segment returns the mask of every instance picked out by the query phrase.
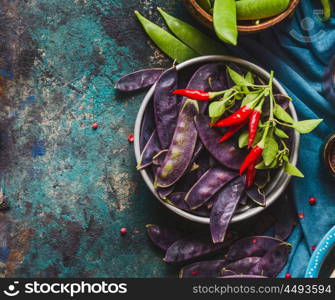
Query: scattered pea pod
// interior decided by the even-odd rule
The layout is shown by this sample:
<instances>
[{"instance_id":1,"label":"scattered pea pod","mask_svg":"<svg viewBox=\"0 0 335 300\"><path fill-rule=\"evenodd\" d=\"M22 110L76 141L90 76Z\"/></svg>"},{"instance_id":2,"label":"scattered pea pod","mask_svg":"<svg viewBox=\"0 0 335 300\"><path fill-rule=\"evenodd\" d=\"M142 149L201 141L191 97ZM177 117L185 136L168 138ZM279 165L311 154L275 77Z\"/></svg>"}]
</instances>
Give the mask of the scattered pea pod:
<instances>
[{"instance_id":1,"label":"scattered pea pod","mask_svg":"<svg viewBox=\"0 0 335 300\"><path fill-rule=\"evenodd\" d=\"M235 0L216 0L214 4L213 17L213 22L215 31L218 37L223 41L230 44L235 45L237 44L237 40L238 32L237 28L236 11L236 4Z\"/></svg>"},{"instance_id":2,"label":"scattered pea pod","mask_svg":"<svg viewBox=\"0 0 335 300\"><path fill-rule=\"evenodd\" d=\"M179 63L192 58L193 58L199 55L196 52L182 42L166 31L157 25L153 23L144 17L137 11L135 11L136 16L142 25L144 29L148 35L152 40L162 51L173 59L174 59Z\"/></svg>"}]
</instances>

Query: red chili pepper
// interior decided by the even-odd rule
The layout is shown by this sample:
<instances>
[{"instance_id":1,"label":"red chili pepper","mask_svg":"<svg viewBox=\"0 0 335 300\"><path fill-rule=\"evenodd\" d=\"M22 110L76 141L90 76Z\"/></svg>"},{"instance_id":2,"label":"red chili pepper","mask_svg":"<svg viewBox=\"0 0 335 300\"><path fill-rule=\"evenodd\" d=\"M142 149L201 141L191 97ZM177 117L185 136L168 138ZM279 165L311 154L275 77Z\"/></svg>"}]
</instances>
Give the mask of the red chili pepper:
<instances>
[{"instance_id":1,"label":"red chili pepper","mask_svg":"<svg viewBox=\"0 0 335 300\"><path fill-rule=\"evenodd\" d=\"M225 135L218 141L221 143L229 139L230 138L243 127L245 126L246 122L241 123L240 125L232 127L232 128L225 133Z\"/></svg>"},{"instance_id":2,"label":"red chili pepper","mask_svg":"<svg viewBox=\"0 0 335 300\"><path fill-rule=\"evenodd\" d=\"M264 148L263 144L265 143L261 142L253 148L249 153L242 164L240 168L240 175L242 176L243 173L247 170L249 166L257 162L258 160L261 156Z\"/></svg>"},{"instance_id":3,"label":"red chili pepper","mask_svg":"<svg viewBox=\"0 0 335 300\"><path fill-rule=\"evenodd\" d=\"M195 100L202 101L206 101L210 100L210 94L211 93L200 90L186 89L178 89L174 91L173 90L173 94L182 96Z\"/></svg>"},{"instance_id":4,"label":"red chili pepper","mask_svg":"<svg viewBox=\"0 0 335 300\"><path fill-rule=\"evenodd\" d=\"M246 181L246 188L249 188L253 186L256 174L256 163L253 163L250 165L249 166L247 170Z\"/></svg>"},{"instance_id":5,"label":"red chili pepper","mask_svg":"<svg viewBox=\"0 0 335 300\"><path fill-rule=\"evenodd\" d=\"M214 124L211 124L215 127L228 127L241 124L242 123L247 120L250 115L254 110L248 105L244 105L238 110L234 113L228 117L222 120L218 121Z\"/></svg>"},{"instance_id":6,"label":"red chili pepper","mask_svg":"<svg viewBox=\"0 0 335 300\"><path fill-rule=\"evenodd\" d=\"M173 90L173 94L183 96L188 98L191 99L199 101L207 101L213 99L218 96L223 95L226 91L227 90L215 92L207 92L202 90L188 89L178 89L174 91Z\"/></svg>"},{"instance_id":7,"label":"red chili pepper","mask_svg":"<svg viewBox=\"0 0 335 300\"><path fill-rule=\"evenodd\" d=\"M261 111L254 109L250 117L249 124L249 132L248 143L248 147L249 149L253 146L258 128L259 123L261 116Z\"/></svg>"}]
</instances>

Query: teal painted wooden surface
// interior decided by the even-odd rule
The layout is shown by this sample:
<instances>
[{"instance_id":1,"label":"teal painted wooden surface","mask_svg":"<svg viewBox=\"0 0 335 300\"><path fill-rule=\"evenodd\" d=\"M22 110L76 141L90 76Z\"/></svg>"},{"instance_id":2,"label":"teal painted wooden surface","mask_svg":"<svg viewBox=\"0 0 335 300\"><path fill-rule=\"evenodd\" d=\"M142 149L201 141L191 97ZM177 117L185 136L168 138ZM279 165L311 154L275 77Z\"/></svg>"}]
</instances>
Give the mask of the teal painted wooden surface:
<instances>
[{"instance_id":1,"label":"teal painted wooden surface","mask_svg":"<svg viewBox=\"0 0 335 300\"><path fill-rule=\"evenodd\" d=\"M5 79L5 95L0 98L0 154L1 184L5 189L12 210L0 215L0 276L14 277L173 277L177 276L177 269L162 262L163 253L153 247L146 237L145 224L152 223L175 225L195 231L204 228L184 221L166 210L152 197L135 167L133 145L128 143L127 136L132 133L137 112L145 92L128 95L117 94L113 88L117 79L128 72L147 67L165 67L171 64L149 41L133 15L133 10L138 9L153 20L162 23L155 8L160 5L175 15L191 21L180 0L62 0L1 0L0 25L0 73ZM120 227L127 227L128 234L122 237L119 233ZM90 126L97 121L100 127L95 132ZM257 233L257 225L245 225L244 228L251 228Z\"/></svg>"},{"instance_id":2,"label":"teal painted wooden surface","mask_svg":"<svg viewBox=\"0 0 335 300\"><path fill-rule=\"evenodd\" d=\"M157 5L165 6L169 3L174 6L174 12L181 11L181 1L57 0L2 0L0 16L0 74L6 77L6 94L1 99L1 151L0 155L1 183L7 193L11 211L0 217L1 237L9 241L9 256L2 259L0 266L0 275L24 277L38 276L141 277L175 276L175 270L162 263L162 254L151 246L146 237L144 228L145 224L175 218L153 199L136 170L133 149L126 137L133 132L134 121L144 92L133 95L117 95L113 88L115 82L122 75L139 68L165 66L169 63L147 39L133 15L133 9L139 9L146 15L153 14ZM129 234L120 238L119 229L124 226L128 228ZM100 126L97 132L91 129L92 122L98 122Z\"/></svg>"}]
</instances>

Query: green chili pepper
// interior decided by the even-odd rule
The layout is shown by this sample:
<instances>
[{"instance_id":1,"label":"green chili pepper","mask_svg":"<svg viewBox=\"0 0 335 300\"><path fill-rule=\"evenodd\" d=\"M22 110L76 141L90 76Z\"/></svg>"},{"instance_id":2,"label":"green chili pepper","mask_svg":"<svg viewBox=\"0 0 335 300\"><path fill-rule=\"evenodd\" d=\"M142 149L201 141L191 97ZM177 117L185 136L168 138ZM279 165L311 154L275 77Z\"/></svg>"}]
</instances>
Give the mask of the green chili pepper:
<instances>
[{"instance_id":1,"label":"green chili pepper","mask_svg":"<svg viewBox=\"0 0 335 300\"><path fill-rule=\"evenodd\" d=\"M228 54L227 49L218 42L212 39L194 27L170 15L160 8L157 8L163 17L168 27L179 39L198 53L202 55L219 54Z\"/></svg>"},{"instance_id":2,"label":"green chili pepper","mask_svg":"<svg viewBox=\"0 0 335 300\"><path fill-rule=\"evenodd\" d=\"M166 54L173 59L175 59L179 63L198 56L196 52L166 31L150 21L144 17L137 11L135 11L136 16L141 23L144 29L148 35L157 46Z\"/></svg>"},{"instance_id":3,"label":"green chili pepper","mask_svg":"<svg viewBox=\"0 0 335 300\"><path fill-rule=\"evenodd\" d=\"M237 31L236 8L236 4L235 0L216 0L214 4L213 17L214 28L217 35L221 40L232 45L236 45L237 43L238 29Z\"/></svg>"},{"instance_id":4,"label":"green chili pepper","mask_svg":"<svg viewBox=\"0 0 335 300\"><path fill-rule=\"evenodd\" d=\"M324 13L324 17L323 15L322 21L326 22L327 21L330 19L331 15L331 7L330 0L321 0L321 3L323 7Z\"/></svg>"},{"instance_id":5,"label":"green chili pepper","mask_svg":"<svg viewBox=\"0 0 335 300\"><path fill-rule=\"evenodd\" d=\"M256 0L258 1L252 0L245 0L236 2L237 18L239 20L255 20L272 17L281 13L287 9L290 3L290 0Z\"/></svg>"}]
</instances>

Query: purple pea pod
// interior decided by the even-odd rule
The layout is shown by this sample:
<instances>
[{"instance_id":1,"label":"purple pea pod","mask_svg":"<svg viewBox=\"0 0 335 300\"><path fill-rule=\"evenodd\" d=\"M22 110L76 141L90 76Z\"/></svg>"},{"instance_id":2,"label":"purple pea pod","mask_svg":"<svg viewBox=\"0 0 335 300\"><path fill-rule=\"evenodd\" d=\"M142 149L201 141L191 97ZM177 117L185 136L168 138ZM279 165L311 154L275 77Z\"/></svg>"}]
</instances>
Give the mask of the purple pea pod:
<instances>
[{"instance_id":1,"label":"purple pea pod","mask_svg":"<svg viewBox=\"0 0 335 300\"><path fill-rule=\"evenodd\" d=\"M186 266L181 269L179 274L179 278L216 278L222 276L221 271L224 266L227 262L224 260L213 260L211 261L207 261L197 262Z\"/></svg>"},{"instance_id":2,"label":"purple pea pod","mask_svg":"<svg viewBox=\"0 0 335 300\"><path fill-rule=\"evenodd\" d=\"M144 69L126 75L120 78L118 82L116 83L115 88L116 89L120 91L127 92L137 91L138 90L149 87L155 83L164 71L164 69Z\"/></svg>"},{"instance_id":3,"label":"purple pea pod","mask_svg":"<svg viewBox=\"0 0 335 300\"><path fill-rule=\"evenodd\" d=\"M153 103L155 115L155 120L157 132L160 142L162 148L165 149L169 148L176 126L179 111L179 107L177 101L177 96L173 94L173 91L177 89L178 78L178 74L176 68L174 67L169 69L162 73L156 84L155 90L154 92Z\"/></svg>"},{"instance_id":4,"label":"purple pea pod","mask_svg":"<svg viewBox=\"0 0 335 300\"><path fill-rule=\"evenodd\" d=\"M217 278L220 278L230 276L235 276L239 274L237 274L233 271L225 269L222 269L221 272L221 276Z\"/></svg>"},{"instance_id":5,"label":"purple pea pod","mask_svg":"<svg viewBox=\"0 0 335 300\"><path fill-rule=\"evenodd\" d=\"M175 242L168 248L164 259L163 259L166 263L175 264L183 263L195 259L197 259L223 251L230 247L231 243L236 239L236 234L232 233L230 234L229 238L226 239L224 243L218 244L213 244L209 235L207 234L198 235L184 238L179 240Z\"/></svg>"},{"instance_id":6,"label":"purple pea pod","mask_svg":"<svg viewBox=\"0 0 335 300\"><path fill-rule=\"evenodd\" d=\"M222 79L222 64L214 63L210 63L204 65L197 69L188 83L186 89L193 89L207 91L217 91L226 89L225 85L225 81L221 81ZM208 102L199 102L200 112L204 113L208 105ZM188 98L184 97L181 103L183 104ZM215 89L220 89L218 90L212 90L211 86Z\"/></svg>"},{"instance_id":7,"label":"purple pea pod","mask_svg":"<svg viewBox=\"0 0 335 300\"><path fill-rule=\"evenodd\" d=\"M147 105L146 109L143 115L143 119L142 121L140 135L139 139L140 145L140 151L142 152L150 137L155 129L154 116L153 107L150 103L149 105Z\"/></svg>"},{"instance_id":8,"label":"purple pea pod","mask_svg":"<svg viewBox=\"0 0 335 300\"><path fill-rule=\"evenodd\" d=\"M266 198L265 194L256 187L253 187L247 190L246 189L247 196L254 202L258 205L261 206L265 207L266 205Z\"/></svg>"},{"instance_id":9,"label":"purple pea pod","mask_svg":"<svg viewBox=\"0 0 335 300\"><path fill-rule=\"evenodd\" d=\"M161 151L160 145L158 137L157 132L155 129L143 150L141 155L140 162L137 167L137 170L141 170L149 166L153 163L153 157L158 153Z\"/></svg>"},{"instance_id":10,"label":"purple pea pod","mask_svg":"<svg viewBox=\"0 0 335 300\"><path fill-rule=\"evenodd\" d=\"M185 200L191 209L193 210L203 205L222 188L229 182L233 179L238 175L237 173L224 168L218 167L216 168L212 168L207 171L194 185L187 194Z\"/></svg>"},{"instance_id":11,"label":"purple pea pod","mask_svg":"<svg viewBox=\"0 0 335 300\"><path fill-rule=\"evenodd\" d=\"M153 163L153 174L157 174L156 173L159 167L163 162L168 151L169 150L163 150L158 153L158 154L154 156L152 161ZM175 190L175 186L171 186L167 188L163 188L157 187L156 191L161 199L166 200L167 197Z\"/></svg>"},{"instance_id":12,"label":"purple pea pod","mask_svg":"<svg viewBox=\"0 0 335 300\"><path fill-rule=\"evenodd\" d=\"M256 176L255 178L255 182L254 182L256 187L260 189L264 189L267 185L267 184L271 182L271 176L269 171L265 170L257 170Z\"/></svg>"},{"instance_id":13,"label":"purple pea pod","mask_svg":"<svg viewBox=\"0 0 335 300\"><path fill-rule=\"evenodd\" d=\"M176 192L171 194L167 197L167 201L171 204L180 209L187 211L189 211L189 208L187 204L184 200L186 193L182 192Z\"/></svg>"},{"instance_id":14,"label":"purple pea pod","mask_svg":"<svg viewBox=\"0 0 335 300\"><path fill-rule=\"evenodd\" d=\"M231 182L224 188L214 196L214 203L213 207L211 211L210 220L210 229L213 243L221 243L224 241L227 229L234 214L238 206L238 204L245 191L245 184L246 180L245 176L237 178Z\"/></svg>"},{"instance_id":15,"label":"purple pea pod","mask_svg":"<svg viewBox=\"0 0 335 300\"><path fill-rule=\"evenodd\" d=\"M209 117L202 115L198 115L195 119L195 121L199 136L202 142L205 147L216 160L224 166L234 170L239 170L240 167L246 156L246 151L238 148L237 144L233 140L229 140L220 144L219 141L222 136L217 130L209 126L210 121Z\"/></svg>"},{"instance_id":16,"label":"purple pea pod","mask_svg":"<svg viewBox=\"0 0 335 300\"><path fill-rule=\"evenodd\" d=\"M275 238L283 240L286 240L291 234L294 228L297 224L297 213L295 207L293 203L289 198L285 197L284 201L282 201L281 205L274 211L277 221L275 224L274 229Z\"/></svg>"},{"instance_id":17,"label":"purple pea pod","mask_svg":"<svg viewBox=\"0 0 335 300\"><path fill-rule=\"evenodd\" d=\"M157 166L160 166L163 162L165 158L168 151L166 148L165 150L163 150L156 154L152 159L152 163Z\"/></svg>"},{"instance_id":18,"label":"purple pea pod","mask_svg":"<svg viewBox=\"0 0 335 300\"><path fill-rule=\"evenodd\" d=\"M258 263L257 263L250 269L249 274L254 275L263 275L269 277L276 277L286 264L288 260L289 254L291 250L291 245L287 243L282 243L273 247L262 257Z\"/></svg>"},{"instance_id":19,"label":"purple pea pod","mask_svg":"<svg viewBox=\"0 0 335 300\"><path fill-rule=\"evenodd\" d=\"M157 171L155 181L155 186L166 188L176 183L184 174L187 170L192 159L197 140L197 131L193 122L194 118L198 113L198 105L196 101L192 100L187 100L179 114L177 125L172 141L163 163Z\"/></svg>"},{"instance_id":20,"label":"purple pea pod","mask_svg":"<svg viewBox=\"0 0 335 300\"><path fill-rule=\"evenodd\" d=\"M166 188L162 188L158 187L157 190L157 192L160 198L164 200L166 200L168 196L172 194L174 192L175 188L175 186L171 186Z\"/></svg>"},{"instance_id":21,"label":"purple pea pod","mask_svg":"<svg viewBox=\"0 0 335 300\"><path fill-rule=\"evenodd\" d=\"M230 84L229 80L229 76L227 74L225 65L221 64L217 65L218 71L213 74L215 75L209 78L209 82L210 90L214 92L221 91L225 90L231 87Z\"/></svg>"},{"instance_id":22,"label":"purple pea pod","mask_svg":"<svg viewBox=\"0 0 335 300\"><path fill-rule=\"evenodd\" d=\"M244 206L246 206L248 203L248 197L245 192L244 194L241 198L239 202L239 205Z\"/></svg>"},{"instance_id":23,"label":"purple pea pod","mask_svg":"<svg viewBox=\"0 0 335 300\"><path fill-rule=\"evenodd\" d=\"M230 270L238 274L249 274L250 270L262 259L259 257L248 257L244 258L226 265L223 270L223 271L226 269Z\"/></svg>"},{"instance_id":24,"label":"purple pea pod","mask_svg":"<svg viewBox=\"0 0 335 300\"><path fill-rule=\"evenodd\" d=\"M242 259L246 257L256 257L254 256L260 257L264 256L269 250L275 246L279 245L283 243L283 241L271 237L265 236L253 236L244 238L234 243L230 248L225 258L230 261L236 261Z\"/></svg>"},{"instance_id":25,"label":"purple pea pod","mask_svg":"<svg viewBox=\"0 0 335 300\"><path fill-rule=\"evenodd\" d=\"M204 147L200 140L198 140L194 151L193 158L192 156L191 164L195 162L199 157L203 151L204 149Z\"/></svg>"},{"instance_id":26,"label":"purple pea pod","mask_svg":"<svg viewBox=\"0 0 335 300\"><path fill-rule=\"evenodd\" d=\"M184 236L184 233L178 231L174 229L166 228L161 227L161 226L151 224L147 224L149 225L146 225L147 233L150 239L153 243L154 245L163 250L167 250L174 242L180 239Z\"/></svg>"},{"instance_id":27,"label":"purple pea pod","mask_svg":"<svg viewBox=\"0 0 335 300\"><path fill-rule=\"evenodd\" d=\"M227 276L223 276L219 278L229 279L230 278L235 279L250 278L268 278L268 277L257 275L231 275Z\"/></svg>"}]
</instances>

